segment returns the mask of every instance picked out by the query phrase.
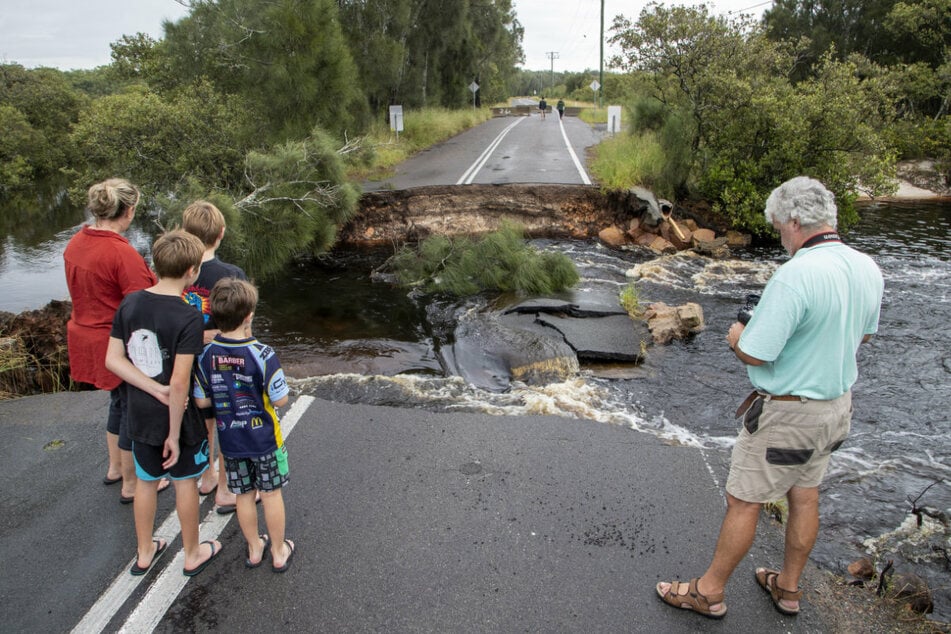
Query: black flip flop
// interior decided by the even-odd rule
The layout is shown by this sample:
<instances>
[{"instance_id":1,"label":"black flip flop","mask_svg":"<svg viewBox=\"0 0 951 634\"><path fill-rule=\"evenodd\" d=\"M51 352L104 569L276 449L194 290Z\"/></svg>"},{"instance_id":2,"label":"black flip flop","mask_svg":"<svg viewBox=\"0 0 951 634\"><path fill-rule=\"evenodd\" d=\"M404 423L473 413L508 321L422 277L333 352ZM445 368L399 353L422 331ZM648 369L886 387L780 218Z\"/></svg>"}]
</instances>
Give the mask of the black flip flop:
<instances>
[{"instance_id":1,"label":"black flip flop","mask_svg":"<svg viewBox=\"0 0 951 634\"><path fill-rule=\"evenodd\" d=\"M167 550L168 544L165 540L153 539L153 541L156 545L156 551L147 567L140 567L137 562L138 558L130 569L130 573L134 576L140 576L144 575L153 567L156 562L164 553Z\"/></svg>"},{"instance_id":2,"label":"black flip flop","mask_svg":"<svg viewBox=\"0 0 951 634\"><path fill-rule=\"evenodd\" d=\"M114 478L109 478L108 476L104 476L102 481L103 485L107 485L106 486L121 482L123 477L121 476Z\"/></svg>"},{"instance_id":3,"label":"black flip flop","mask_svg":"<svg viewBox=\"0 0 951 634\"><path fill-rule=\"evenodd\" d=\"M245 568L252 569L260 567L263 563L267 555L270 544L270 540L268 535L264 534L265 535L259 535L260 539L264 542L261 558L257 563L252 563L250 557L250 544L249 547L249 552L245 562Z\"/></svg>"},{"instance_id":4,"label":"black flip flop","mask_svg":"<svg viewBox=\"0 0 951 634\"><path fill-rule=\"evenodd\" d=\"M202 572L208 565L220 552L220 550L216 548L214 542L210 540L200 542L203 544L209 544L211 548L211 554L208 559L207 559L193 569L183 569L183 574L186 576L192 577Z\"/></svg>"},{"instance_id":5,"label":"black flip flop","mask_svg":"<svg viewBox=\"0 0 951 634\"><path fill-rule=\"evenodd\" d=\"M296 549L295 545L291 542L285 538L284 543L287 544L290 549L290 553L287 558L283 566L277 567L272 564L272 571L276 573L282 573L288 570L292 559ZM273 554L272 557L273 560Z\"/></svg>"}]
</instances>

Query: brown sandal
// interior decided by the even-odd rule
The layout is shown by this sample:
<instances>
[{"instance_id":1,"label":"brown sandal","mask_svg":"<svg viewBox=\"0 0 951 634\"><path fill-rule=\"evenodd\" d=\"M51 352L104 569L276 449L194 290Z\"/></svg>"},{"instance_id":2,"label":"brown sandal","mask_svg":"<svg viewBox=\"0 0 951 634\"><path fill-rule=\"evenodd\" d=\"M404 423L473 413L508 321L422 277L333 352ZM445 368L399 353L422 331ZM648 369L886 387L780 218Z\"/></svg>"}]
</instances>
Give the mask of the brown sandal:
<instances>
[{"instance_id":1,"label":"brown sandal","mask_svg":"<svg viewBox=\"0 0 951 634\"><path fill-rule=\"evenodd\" d=\"M758 568L755 572L755 577L759 585L770 594L775 608L781 613L788 616L796 616L800 611L800 607L790 608L782 605L781 601L800 601L803 593L801 589L794 591L786 590L778 586L778 578L779 572L771 569L763 568Z\"/></svg>"},{"instance_id":2,"label":"brown sandal","mask_svg":"<svg viewBox=\"0 0 951 634\"><path fill-rule=\"evenodd\" d=\"M670 587L666 593L661 590L659 582L656 587L657 595L666 603L672 606L691 610L708 617L718 619L723 617L727 611L726 605L723 604L724 597L722 592L715 595L706 596L700 593L697 586L699 578L695 578L687 583L672 580ZM721 604L717 610L711 609L711 605ZM681 588L687 588L686 593L680 594Z\"/></svg>"}]
</instances>

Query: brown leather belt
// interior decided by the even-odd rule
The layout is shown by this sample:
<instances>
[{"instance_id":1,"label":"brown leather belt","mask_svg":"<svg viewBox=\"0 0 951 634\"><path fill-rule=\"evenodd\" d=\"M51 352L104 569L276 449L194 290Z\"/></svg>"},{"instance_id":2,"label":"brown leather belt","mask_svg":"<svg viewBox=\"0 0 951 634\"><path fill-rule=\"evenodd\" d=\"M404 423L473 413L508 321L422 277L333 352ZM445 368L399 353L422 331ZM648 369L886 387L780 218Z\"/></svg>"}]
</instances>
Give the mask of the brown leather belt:
<instances>
[{"instance_id":1,"label":"brown leather belt","mask_svg":"<svg viewBox=\"0 0 951 634\"><path fill-rule=\"evenodd\" d=\"M760 392L760 396L767 397L772 400L783 401L798 401L802 400L802 397L795 395L772 395L761 393Z\"/></svg>"},{"instance_id":2,"label":"brown leather belt","mask_svg":"<svg viewBox=\"0 0 951 634\"><path fill-rule=\"evenodd\" d=\"M753 390L740 405L737 409L735 416L738 418L742 416L750 407L757 398L761 398L780 401L801 401L802 397L795 395L772 395L765 393L758 392L757 390Z\"/></svg>"}]
</instances>

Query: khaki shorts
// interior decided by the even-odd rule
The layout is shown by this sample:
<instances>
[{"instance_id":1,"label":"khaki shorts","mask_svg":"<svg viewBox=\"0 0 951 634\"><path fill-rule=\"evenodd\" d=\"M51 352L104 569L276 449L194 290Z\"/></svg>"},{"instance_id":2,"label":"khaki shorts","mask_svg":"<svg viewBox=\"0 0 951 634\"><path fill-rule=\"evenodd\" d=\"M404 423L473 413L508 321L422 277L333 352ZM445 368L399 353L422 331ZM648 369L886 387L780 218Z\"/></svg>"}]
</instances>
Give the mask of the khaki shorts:
<instances>
[{"instance_id":1,"label":"khaki shorts","mask_svg":"<svg viewBox=\"0 0 951 634\"><path fill-rule=\"evenodd\" d=\"M825 474L832 452L839 448L848 436L852 412L851 392L832 400L779 401L764 397L757 398L744 415L743 425L733 450L730 471L726 487L728 493L741 500L754 503L766 503L782 499L792 487L814 488L818 486Z\"/></svg>"}]
</instances>

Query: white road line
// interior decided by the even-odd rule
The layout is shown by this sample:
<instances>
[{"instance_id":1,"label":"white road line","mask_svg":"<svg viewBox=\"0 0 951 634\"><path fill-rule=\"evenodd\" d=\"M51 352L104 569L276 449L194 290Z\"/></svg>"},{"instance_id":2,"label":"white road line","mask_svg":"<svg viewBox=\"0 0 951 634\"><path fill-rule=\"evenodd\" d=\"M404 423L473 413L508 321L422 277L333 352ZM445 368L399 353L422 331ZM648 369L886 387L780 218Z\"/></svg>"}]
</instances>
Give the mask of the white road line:
<instances>
[{"instance_id":1,"label":"white road line","mask_svg":"<svg viewBox=\"0 0 951 634\"><path fill-rule=\"evenodd\" d=\"M119 631L128 633L144 633L153 631L190 578L181 573L184 563L184 552L179 550L172 561L154 581L140 603L130 615ZM129 574L129 569L135 561L133 557L123 569L106 591L72 630L74 634L101 633L118 611L123 606L140 583L151 575L137 577ZM201 523L200 534L202 540L217 539L234 514L219 515L212 509ZM287 437L314 400L312 396L299 396L281 421L282 434ZM173 512L165 520L155 533L156 537L164 539L170 543L177 538L180 532L177 515Z\"/></svg>"},{"instance_id":2,"label":"white road line","mask_svg":"<svg viewBox=\"0 0 951 634\"><path fill-rule=\"evenodd\" d=\"M483 152L475 162L471 165L457 182L456 185L465 184L471 184L474 178L484 165L505 136L517 125L523 121L526 117L518 117L515 121L504 129Z\"/></svg>"},{"instance_id":3,"label":"white road line","mask_svg":"<svg viewBox=\"0 0 951 634\"><path fill-rule=\"evenodd\" d=\"M572 147L565 130L562 118L559 119L560 128L569 153L581 177L583 183L590 186L592 183L585 170Z\"/></svg>"}]
</instances>

